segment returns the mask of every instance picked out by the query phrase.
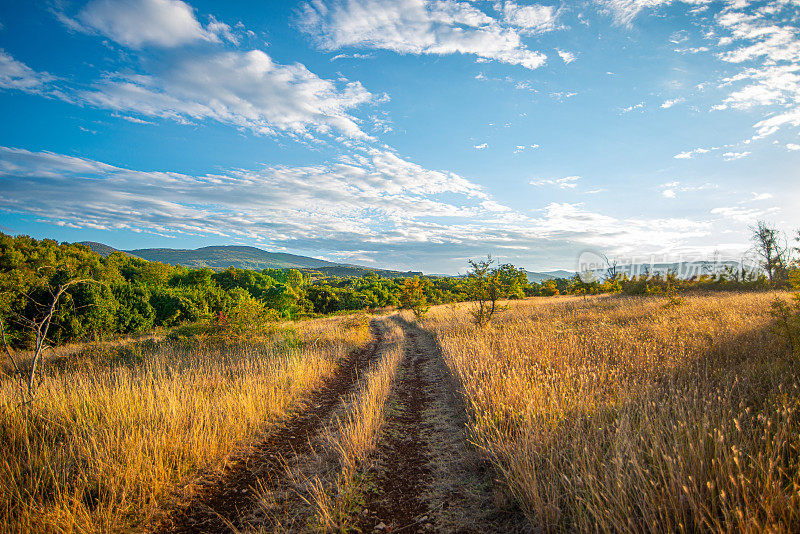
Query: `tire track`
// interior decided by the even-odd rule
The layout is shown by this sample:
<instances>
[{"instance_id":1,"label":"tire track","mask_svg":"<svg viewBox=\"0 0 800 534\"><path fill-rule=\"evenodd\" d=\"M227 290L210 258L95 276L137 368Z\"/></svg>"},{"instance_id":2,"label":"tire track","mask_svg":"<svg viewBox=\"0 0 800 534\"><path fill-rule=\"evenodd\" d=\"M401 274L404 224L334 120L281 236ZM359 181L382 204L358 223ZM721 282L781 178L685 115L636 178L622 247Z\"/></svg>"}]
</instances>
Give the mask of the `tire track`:
<instances>
[{"instance_id":1,"label":"tire track","mask_svg":"<svg viewBox=\"0 0 800 534\"><path fill-rule=\"evenodd\" d=\"M405 352L393 393L389 398L384 429L380 435L375 467L369 474L373 482L373 490L366 494L365 506L356 522L360 531L371 533L408 532L488 533L525 532L524 518L518 510L508 506L495 482L493 472L468 442L466 434L466 410L433 336L418 325L395 315L393 319L403 328L405 335Z\"/></svg>"},{"instance_id":2,"label":"tire track","mask_svg":"<svg viewBox=\"0 0 800 534\"><path fill-rule=\"evenodd\" d=\"M424 412L430 401L424 367L429 355L418 347L405 324L401 323L406 336L404 354L393 393L390 397L385 427L381 434L377 460L377 481L376 490L368 494L366 508L369 512L360 521L359 527L366 532L371 532L374 526L383 523L390 532L398 527L415 523L429 508L420 497L429 483L428 457L426 451L426 441L423 435L426 425Z\"/></svg>"},{"instance_id":3,"label":"tire track","mask_svg":"<svg viewBox=\"0 0 800 534\"><path fill-rule=\"evenodd\" d=\"M364 349L353 353L342 363L322 387L310 394L300 410L293 415L282 425L274 429L250 453L234 462L220 479L201 487L196 498L187 507L176 512L155 530L160 533L171 534L227 533L246 524L246 518L256 506L254 489L257 484L264 490L278 490L289 485L285 478L285 467L282 458L289 453L300 456L310 453L313 439L328 421L344 397L356 389L360 377L377 358L383 339L382 321L373 318L369 325L374 340Z\"/></svg>"}]
</instances>

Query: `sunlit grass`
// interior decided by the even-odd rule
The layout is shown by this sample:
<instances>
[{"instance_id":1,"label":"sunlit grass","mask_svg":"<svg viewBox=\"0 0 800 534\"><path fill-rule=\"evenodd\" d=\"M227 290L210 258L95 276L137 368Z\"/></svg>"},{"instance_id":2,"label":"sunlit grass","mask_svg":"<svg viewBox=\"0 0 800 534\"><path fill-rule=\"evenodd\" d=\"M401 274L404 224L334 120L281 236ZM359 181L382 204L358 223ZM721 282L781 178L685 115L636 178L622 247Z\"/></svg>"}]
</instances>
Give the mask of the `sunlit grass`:
<instances>
[{"instance_id":1,"label":"sunlit grass","mask_svg":"<svg viewBox=\"0 0 800 534\"><path fill-rule=\"evenodd\" d=\"M466 305L435 308L425 324L438 336L447 363L458 379L469 407L471 437L500 472L510 492L533 524L549 530L666 531L796 531L800 526L800 397L798 364L770 332L770 294L728 294L687 297L681 306L666 306L663 297L620 297L539 299L515 303L484 332L471 327Z\"/></svg>"},{"instance_id":2,"label":"sunlit grass","mask_svg":"<svg viewBox=\"0 0 800 534\"><path fill-rule=\"evenodd\" d=\"M220 469L227 457L248 444L268 423L279 420L298 399L332 372L338 360L370 340L366 317L341 317L286 325L268 338L234 344L162 342L127 352L126 360L104 360L97 355L49 368L33 404L21 409L15 383L5 377L0 384L0 532L104 532L149 523L165 508L188 496L199 473Z\"/></svg>"},{"instance_id":3,"label":"sunlit grass","mask_svg":"<svg viewBox=\"0 0 800 534\"><path fill-rule=\"evenodd\" d=\"M349 532L354 513L360 512L365 489L365 475L374 460L374 452L378 445L379 433L385 422L386 402L394 386L405 345L405 335L402 327L390 319L378 323L383 332L377 361L370 364L355 391L342 397L339 409L321 431L314 451L294 464L287 462L287 475L293 489L308 506L308 529L321 532ZM260 495L262 505L267 516L273 513L269 492L261 490ZM265 528L254 525L256 531L265 532Z\"/></svg>"}]
</instances>

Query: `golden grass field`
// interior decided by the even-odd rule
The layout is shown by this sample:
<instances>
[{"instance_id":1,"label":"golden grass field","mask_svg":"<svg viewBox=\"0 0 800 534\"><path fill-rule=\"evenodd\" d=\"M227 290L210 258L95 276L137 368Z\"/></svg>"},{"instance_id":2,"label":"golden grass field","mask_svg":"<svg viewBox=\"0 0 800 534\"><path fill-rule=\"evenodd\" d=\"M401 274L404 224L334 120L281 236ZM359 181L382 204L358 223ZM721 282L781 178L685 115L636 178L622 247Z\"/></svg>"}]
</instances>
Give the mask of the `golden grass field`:
<instances>
[{"instance_id":1,"label":"golden grass field","mask_svg":"<svg viewBox=\"0 0 800 534\"><path fill-rule=\"evenodd\" d=\"M269 423L279 420L300 397L321 382L344 355L369 342L368 323L363 316L343 316L309 322L285 325L269 338L228 345L216 343L195 345L167 342L134 350L129 362L104 361L102 355L74 356L64 365L50 365L30 409L20 409L14 382L0 378L0 532L109 532L147 525L161 509L187 496L199 472L218 470L229 455L246 446Z\"/></svg>"},{"instance_id":2,"label":"golden grass field","mask_svg":"<svg viewBox=\"0 0 800 534\"><path fill-rule=\"evenodd\" d=\"M468 305L435 308L424 324L436 334L448 365L457 377L469 406L471 439L492 462L531 523L546 530L638 532L696 531L732 532L797 531L800 527L800 366L770 332L769 305L775 293L720 294L688 296L680 306L665 306L665 298L608 296L586 299L567 297L515 302L483 332L468 324Z\"/></svg>"},{"instance_id":3,"label":"golden grass field","mask_svg":"<svg viewBox=\"0 0 800 534\"><path fill-rule=\"evenodd\" d=\"M499 514L521 513L535 531L673 532L797 532L800 526L800 364L773 332L770 305L778 293L719 293L690 295L678 301L656 296L553 297L514 301L483 330L472 325L469 303L434 307L419 324L437 342L459 398L469 440L492 468L500 485L491 491ZM283 324L266 336L233 343L160 341L76 352L49 360L35 402L22 409L16 385L5 375L0 382L0 532L115 532L146 531L195 495L199 479L221 473L230 459L245 453L331 375L345 356L371 343L368 316L354 315ZM314 436L310 453L286 462L286 490L305 508L307 531L333 531L351 524L360 507L363 476L372 466L392 389L407 382L398 369L410 351L421 350L440 363L438 352L424 344L409 345L408 312L403 320L375 319L381 335L370 364ZM255 487L253 507L262 509L260 523L245 524L242 531L283 531L268 520L274 497ZM430 433L435 431L441 391L425 403Z\"/></svg>"}]
</instances>

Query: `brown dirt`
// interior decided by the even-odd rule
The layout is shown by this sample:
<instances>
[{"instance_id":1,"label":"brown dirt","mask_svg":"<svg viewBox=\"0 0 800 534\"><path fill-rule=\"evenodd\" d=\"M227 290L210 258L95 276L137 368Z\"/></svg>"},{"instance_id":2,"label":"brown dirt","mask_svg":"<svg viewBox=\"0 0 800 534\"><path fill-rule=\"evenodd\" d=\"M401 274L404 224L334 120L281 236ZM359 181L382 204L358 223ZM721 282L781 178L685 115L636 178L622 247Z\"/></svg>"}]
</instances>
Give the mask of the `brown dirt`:
<instances>
[{"instance_id":1,"label":"brown dirt","mask_svg":"<svg viewBox=\"0 0 800 534\"><path fill-rule=\"evenodd\" d=\"M427 377L422 368L430 354L420 349L407 336L404 355L393 392L388 401L387 420L379 439L380 444L377 456L377 476L375 491L367 493L366 508L369 512L359 519L359 528L366 532L371 532L374 526L382 522L386 524L388 532L413 524L428 511L428 505L420 498L429 482L428 460L423 432L427 424L423 413L429 402Z\"/></svg>"},{"instance_id":2,"label":"brown dirt","mask_svg":"<svg viewBox=\"0 0 800 534\"><path fill-rule=\"evenodd\" d=\"M246 523L245 517L256 507L255 496L257 483L262 491L287 486L283 457L291 452L298 456L311 452L312 440L328 420L343 397L352 392L358 384L358 378L378 356L378 348L382 341L382 329L374 319L370 325L374 340L363 350L354 352L343 362L321 388L313 392L294 414L286 422L267 434L266 438L229 466L222 476L201 486L192 502L169 517L157 528L155 532L175 534L233 532L233 527L240 528Z\"/></svg>"},{"instance_id":3,"label":"brown dirt","mask_svg":"<svg viewBox=\"0 0 800 534\"><path fill-rule=\"evenodd\" d=\"M374 527L382 522L386 527L382 532L422 533L427 532L458 533L498 533L527 531L522 513L502 497L503 491L495 482L492 471L467 441L466 430L466 408L456 392L456 386L445 364L435 338L416 324L395 315L394 319L405 331L405 353L393 392L388 401L385 426L380 434L375 466L368 475L372 478L372 491L366 492L365 509L355 521L358 528L367 533L377 532Z\"/></svg>"}]
</instances>

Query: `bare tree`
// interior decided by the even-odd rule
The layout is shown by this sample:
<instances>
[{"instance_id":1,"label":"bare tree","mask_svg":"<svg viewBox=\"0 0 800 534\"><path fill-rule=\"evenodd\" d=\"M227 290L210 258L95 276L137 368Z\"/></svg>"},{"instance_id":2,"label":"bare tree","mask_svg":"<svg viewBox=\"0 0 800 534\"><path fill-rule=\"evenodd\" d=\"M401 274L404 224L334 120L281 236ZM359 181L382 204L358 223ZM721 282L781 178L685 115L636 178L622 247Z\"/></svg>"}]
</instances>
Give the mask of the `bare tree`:
<instances>
[{"instance_id":1,"label":"bare tree","mask_svg":"<svg viewBox=\"0 0 800 534\"><path fill-rule=\"evenodd\" d=\"M766 270L770 283L775 284L780 283L786 279L786 271L790 259L791 249L788 244L784 235L777 229L769 226L764 220L758 222L756 226L752 228L752 238L759 261L760 265Z\"/></svg>"},{"instance_id":2,"label":"bare tree","mask_svg":"<svg viewBox=\"0 0 800 534\"><path fill-rule=\"evenodd\" d=\"M616 259L610 260L607 256L603 255L603 257L607 265L606 274L606 279L613 280L617 277L617 265L618 263Z\"/></svg>"},{"instance_id":3,"label":"bare tree","mask_svg":"<svg viewBox=\"0 0 800 534\"><path fill-rule=\"evenodd\" d=\"M48 339L48 335L54 314L57 310L59 301L67 290L72 286L83 283L99 283L92 279L74 279L58 286L56 290L52 292L50 301L45 304L37 303L43 310L43 314L32 319L21 314L16 314L14 322L26 329L30 330L34 336L33 355L29 369L23 369L20 364L14 356L14 351L6 338L5 321L0 317L0 332L5 353L11 362L15 373L27 390L28 400L33 399L36 387L36 379L42 356L45 350L50 347Z\"/></svg>"},{"instance_id":4,"label":"bare tree","mask_svg":"<svg viewBox=\"0 0 800 534\"><path fill-rule=\"evenodd\" d=\"M800 254L800 230L797 230L796 234L795 239L799 246L794 247L794 251L799 254ZM796 258L793 264L796 268L800 266L800 258Z\"/></svg>"}]
</instances>

